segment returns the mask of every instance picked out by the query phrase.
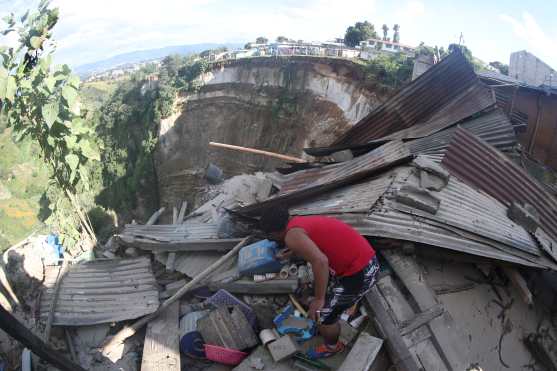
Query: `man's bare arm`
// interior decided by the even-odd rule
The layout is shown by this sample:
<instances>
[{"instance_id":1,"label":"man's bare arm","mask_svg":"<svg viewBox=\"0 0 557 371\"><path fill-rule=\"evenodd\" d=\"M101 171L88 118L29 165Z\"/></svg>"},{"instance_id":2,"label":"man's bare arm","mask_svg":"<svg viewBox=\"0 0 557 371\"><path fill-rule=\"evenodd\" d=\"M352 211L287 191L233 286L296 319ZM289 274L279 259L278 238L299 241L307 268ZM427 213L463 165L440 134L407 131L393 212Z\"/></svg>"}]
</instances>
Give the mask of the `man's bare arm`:
<instances>
[{"instance_id":1,"label":"man's bare arm","mask_svg":"<svg viewBox=\"0 0 557 371\"><path fill-rule=\"evenodd\" d=\"M314 275L314 294L317 300L324 303L329 275L329 268L328 259L311 239L307 235L303 229L297 228L293 228L286 233L285 242L289 249L293 251L294 254L302 258L311 264ZM314 317L316 313L310 313Z\"/></svg>"}]
</instances>

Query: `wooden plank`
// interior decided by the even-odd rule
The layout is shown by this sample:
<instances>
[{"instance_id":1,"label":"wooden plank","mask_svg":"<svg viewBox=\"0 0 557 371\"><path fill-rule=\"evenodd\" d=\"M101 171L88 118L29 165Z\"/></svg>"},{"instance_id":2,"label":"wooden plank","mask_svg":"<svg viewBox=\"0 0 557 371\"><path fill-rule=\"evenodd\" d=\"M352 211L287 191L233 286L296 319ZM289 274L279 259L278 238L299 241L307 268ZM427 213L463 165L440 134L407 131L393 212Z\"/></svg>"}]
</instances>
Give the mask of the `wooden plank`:
<instances>
[{"instance_id":1,"label":"wooden plank","mask_svg":"<svg viewBox=\"0 0 557 371\"><path fill-rule=\"evenodd\" d=\"M533 306L533 298L532 294L527 285L526 281L522 275L514 268L506 266L501 266L505 274L513 285L517 290L522 300L529 306Z\"/></svg>"},{"instance_id":2,"label":"wooden plank","mask_svg":"<svg viewBox=\"0 0 557 371\"><path fill-rule=\"evenodd\" d=\"M435 318L441 315L444 311L444 307L440 304L438 304L429 309L425 311L420 313L413 318L404 322L403 323L403 327L399 330L401 331L401 335L405 335L428 323Z\"/></svg>"},{"instance_id":3,"label":"wooden plank","mask_svg":"<svg viewBox=\"0 0 557 371\"><path fill-rule=\"evenodd\" d=\"M403 340L413 356L416 364L423 366L426 371L446 371L448 370L439 351L436 348L432 338L431 330L426 326L422 326L402 336ZM416 314L414 310L406 298L399 286L398 281L395 281L390 274L381 278L377 283L381 293L385 299L385 305L387 305L399 329L407 321L415 318Z\"/></svg>"},{"instance_id":4,"label":"wooden plank","mask_svg":"<svg viewBox=\"0 0 557 371\"><path fill-rule=\"evenodd\" d=\"M383 250L382 253L390 265L412 295L420 310L424 311L440 303L439 302L433 290L426 282L414 258L404 255L397 250ZM466 369L468 363L465 363L464 356L460 350L461 346L466 340L459 337L457 328L452 318L448 312L444 310L444 313L430 321L428 325L432 332L436 347L440 352L450 369L457 371Z\"/></svg>"},{"instance_id":5,"label":"wooden plank","mask_svg":"<svg viewBox=\"0 0 557 371\"><path fill-rule=\"evenodd\" d=\"M4 267L2 262L0 262L0 283L1 285L10 297L13 302L14 303L20 307L20 303L18 298L12 288L5 272Z\"/></svg>"},{"instance_id":6,"label":"wooden plank","mask_svg":"<svg viewBox=\"0 0 557 371\"><path fill-rule=\"evenodd\" d=\"M146 225L151 225L155 224L158 219L163 212L165 211L165 207L163 207L159 209L159 210L152 214L152 215L148 220L146 223Z\"/></svg>"},{"instance_id":7,"label":"wooden plank","mask_svg":"<svg viewBox=\"0 0 557 371\"><path fill-rule=\"evenodd\" d=\"M9 335L21 343L42 359L48 362L62 371L85 371L84 368L68 359L61 353L50 346L33 333L22 324L12 315L1 306L0 307L0 327Z\"/></svg>"},{"instance_id":8,"label":"wooden plank","mask_svg":"<svg viewBox=\"0 0 557 371\"><path fill-rule=\"evenodd\" d=\"M173 210L173 220L172 224L176 225L177 224L178 216L178 211L176 207L174 205Z\"/></svg>"},{"instance_id":9,"label":"wooden plank","mask_svg":"<svg viewBox=\"0 0 557 371\"><path fill-rule=\"evenodd\" d=\"M298 279L287 279L285 280L273 280L261 282L257 282L245 280L240 280L228 283L213 282L208 285L210 289L216 291L220 289L224 289L231 293L241 294L262 295L285 294L290 294L295 293L298 288Z\"/></svg>"},{"instance_id":10,"label":"wooden plank","mask_svg":"<svg viewBox=\"0 0 557 371\"><path fill-rule=\"evenodd\" d=\"M377 286L375 286L366 294L365 298L376 320L375 323L378 330L385 340L390 355L394 365L400 371L416 371L420 369L411 354L408 348L399 332L397 327L388 313L382 302L381 294Z\"/></svg>"},{"instance_id":11,"label":"wooden plank","mask_svg":"<svg viewBox=\"0 0 557 371\"><path fill-rule=\"evenodd\" d=\"M362 332L344 361L338 370L341 371L352 371L356 370L361 371L368 371L371 367L382 346L383 340L372 336L365 332Z\"/></svg>"},{"instance_id":12,"label":"wooden plank","mask_svg":"<svg viewBox=\"0 0 557 371\"><path fill-rule=\"evenodd\" d=\"M141 371L181 371L180 363L179 340L179 302L177 301L169 306L156 318L148 324L144 344Z\"/></svg>"},{"instance_id":13,"label":"wooden plank","mask_svg":"<svg viewBox=\"0 0 557 371\"><path fill-rule=\"evenodd\" d=\"M166 265L166 271L173 272L175 269L176 253L174 252L170 252L168 255Z\"/></svg>"},{"instance_id":14,"label":"wooden plank","mask_svg":"<svg viewBox=\"0 0 557 371\"><path fill-rule=\"evenodd\" d=\"M139 248L145 250L156 252L184 251L188 252L203 251L214 251L223 252L231 250L242 239L221 239L185 240L178 241L160 242L138 238L135 238L121 235L119 239L123 244Z\"/></svg>"},{"instance_id":15,"label":"wooden plank","mask_svg":"<svg viewBox=\"0 0 557 371\"><path fill-rule=\"evenodd\" d=\"M182 205L181 206L180 211L178 215L177 224L182 224L184 220L186 209L187 211L187 201L183 201Z\"/></svg>"}]
</instances>

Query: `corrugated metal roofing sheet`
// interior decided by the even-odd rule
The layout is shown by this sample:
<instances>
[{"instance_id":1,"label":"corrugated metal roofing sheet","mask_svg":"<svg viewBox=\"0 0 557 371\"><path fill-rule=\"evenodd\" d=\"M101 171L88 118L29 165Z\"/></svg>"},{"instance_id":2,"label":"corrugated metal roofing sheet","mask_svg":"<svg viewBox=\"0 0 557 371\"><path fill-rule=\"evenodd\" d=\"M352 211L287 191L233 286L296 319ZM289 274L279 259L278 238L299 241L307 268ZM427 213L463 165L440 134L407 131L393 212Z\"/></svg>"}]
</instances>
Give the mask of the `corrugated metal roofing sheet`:
<instances>
[{"instance_id":1,"label":"corrugated metal roofing sheet","mask_svg":"<svg viewBox=\"0 0 557 371\"><path fill-rule=\"evenodd\" d=\"M490 107L494 106L495 102L491 90L487 87L477 83L472 86L436 112L433 116L423 123L417 123L407 128L386 136L378 140L409 139L421 138L428 136L444 129Z\"/></svg>"},{"instance_id":2,"label":"corrugated metal roofing sheet","mask_svg":"<svg viewBox=\"0 0 557 371\"><path fill-rule=\"evenodd\" d=\"M516 250L516 254L505 252L490 245L465 237L446 228L428 223L422 218L403 213L392 209L385 208L375 210L368 216L360 214L341 214L335 216L355 228L364 236L390 238L411 241L432 246L436 246L460 252L532 267L557 269L555 265L546 260L534 261L537 259L519 255L528 255Z\"/></svg>"},{"instance_id":3,"label":"corrugated metal roofing sheet","mask_svg":"<svg viewBox=\"0 0 557 371\"><path fill-rule=\"evenodd\" d=\"M517 146L517 139L513 128L508 118L499 108L490 112L483 114L478 117L466 120L457 125L468 130L503 151L510 151ZM406 143L410 150L414 154L440 154L445 152L456 130L456 127L452 127L424 138L417 139Z\"/></svg>"},{"instance_id":4,"label":"corrugated metal roofing sheet","mask_svg":"<svg viewBox=\"0 0 557 371\"><path fill-rule=\"evenodd\" d=\"M480 83L472 68L464 56L459 52L454 52L413 81L394 96L355 125L347 132L334 142L333 147L363 144L420 123L424 123L431 118L443 107L475 85ZM475 107L471 103L470 108L484 107L489 102L483 102ZM474 110L470 115L478 111Z\"/></svg>"},{"instance_id":5,"label":"corrugated metal roofing sheet","mask_svg":"<svg viewBox=\"0 0 557 371\"><path fill-rule=\"evenodd\" d=\"M289 180L285 182L279 194L262 202L243 207L235 210L243 214L250 215L258 214L266 209L279 205L290 206L305 200L309 197L361 180L385 170L393 166L407 161L412 157L406 146L400 141L392 141L366 154L346 162L325 166L321 168L299 171L290 175Z\"/></svg>"},{"instance_id":6,"label":"corrugated metal roofing sheet","mask_svg":"<svg viewBox=\"0 0 557 371\"><path fill-rule=\"evenodd\" d=\"M341 213L367 213L376 201L381 197L391 184L394 177L394 173L377 178L341 188L324 194L302 203L290 209L290 215L311 215Z\"/></svg>"},{"instance_id":7,"label":"corrugated metal roofing sheet","mask_svg":"<svg viewBox=\"0 0 557 371\"><path fill-rule=\"evenodd\" d=\"M134 259L100 260L70 266L68 271L62 279L54 312L53 325L79 326L120 321L137 318L155 312L159 306L159 294L155 278L152 272L149 258L142 257ZM44 288L41 298L41 317L46 318L50 309L54 288L58 275L59 267L47 267L44 284Z\"/></svg>"},{"instance_id":8,"label":"corrugated metal roofing sheet","mask_svg":"<svg viewBox=\"0 0 557 371\"><path fill-rule=\"evenodd\" d=\"M397 202L394 197L385 197L385 206L403 212L439 222L492 240L534 255L539 255L540 251L534 239L525 229L508 218L507 213L507 207L488 195L474 189L454 177L450 177L447 185L439 191L430 191L431 195L440 201L438 209L434 214ZM394 192L405 186L412 185L419 188L420 180L419 170L415 170L407 179L398 178L393 185Z\"/></svg>"},{"instance_id":9,"label":"corrugated metal roofing sheet","mask_svg":"<svg viewBox=\"0 0 557 371\"><path fill-rule=\"evenodd\" d=\"M122 235L137 237L141 237L158 241L165 242L189 240L212 239L218 238L217 231L217 225L214 223L187 223L189 224L169 225L152 225L126 224L124 229L121 234Z\"/></svg>"},{"instance_id":10,"label":"corrugated metal roofing sheet","mask_svg":"<svg viewBox=\"0 0 557 371\"><path fill-rule=\"evenodd\" d=\"M499 151L465 129L459 128L455 134L442 163L450 172L469 184L482 190L508 206L513 202L528 203L534 207L539 213L541 227L557 242L557 200L530 176Z\"/></svg>"}]
</instances>

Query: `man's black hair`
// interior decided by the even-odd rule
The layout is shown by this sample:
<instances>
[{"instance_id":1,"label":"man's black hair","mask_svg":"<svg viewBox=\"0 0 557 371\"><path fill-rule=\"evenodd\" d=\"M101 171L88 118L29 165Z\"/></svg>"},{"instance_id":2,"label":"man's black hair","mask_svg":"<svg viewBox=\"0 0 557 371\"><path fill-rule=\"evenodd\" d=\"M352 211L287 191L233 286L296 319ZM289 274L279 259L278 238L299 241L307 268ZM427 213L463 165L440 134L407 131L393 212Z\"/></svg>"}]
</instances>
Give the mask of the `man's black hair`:
<instances>
[{"instance_id":1,"label":"man's black hair","mask_svg":"<svg viewBox=\"0 0 557 371\"><path fill-rule=\"evenodd\" d=\"M259 224L260 229L266 233L278 232L284 230L288 224L289 218L289 212L287 208L279 206L270 209L264 212L260 219Z\"/></svg>"}]
</instances>

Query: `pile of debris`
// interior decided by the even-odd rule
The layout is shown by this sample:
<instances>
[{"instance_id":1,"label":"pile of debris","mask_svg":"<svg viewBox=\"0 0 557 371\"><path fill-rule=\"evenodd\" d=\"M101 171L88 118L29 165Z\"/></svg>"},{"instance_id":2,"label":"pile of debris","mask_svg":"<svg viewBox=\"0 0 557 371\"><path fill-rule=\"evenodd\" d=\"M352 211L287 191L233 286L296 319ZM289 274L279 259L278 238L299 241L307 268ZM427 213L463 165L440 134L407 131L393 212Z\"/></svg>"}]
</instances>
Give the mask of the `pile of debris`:
<instances>
[{"instance_id":1,"label":"pile of debris","mask_svg":"<svg viewBox=\"0 0 557 371\"><path fill-rule=\"evenodd\" d=\"M98 252L105 257L79 264L46 265L38 313L46 326L44 341L63 338L56 346L71 355L72 361L87 369L166 369L303 370L326 369L355 370L464 370L499 369L524 367L525 352L532 351L531 363L556 370L557 360L552 322L557 286L548 279L557 269L557 199L514 159L521 157L516 133L524 124L524 115L504 113L508 100L480 81L465 58L457 50L392 97L328 147L305 150L322 161L292 164L278 173L235 176L211 191L215 197L187 215L187 203L172 208L172 224L155 224L166 209L158 210L144 225L128 224ZM311 266L300 260L282 261L275 259L276 244L265 239L255 231L258 218L265 210L287 205L292 215L331 215L353 226L378 249L382 267L378 281L360 304L343 313L341 338L349 350L321 362L308 359L303 351L320 340L306 311L313 280ZM63 357L55 361L37 353L62 369L72 369ZM22 339L29 348L34 344Z\"/></svg>"}]
</instances>

